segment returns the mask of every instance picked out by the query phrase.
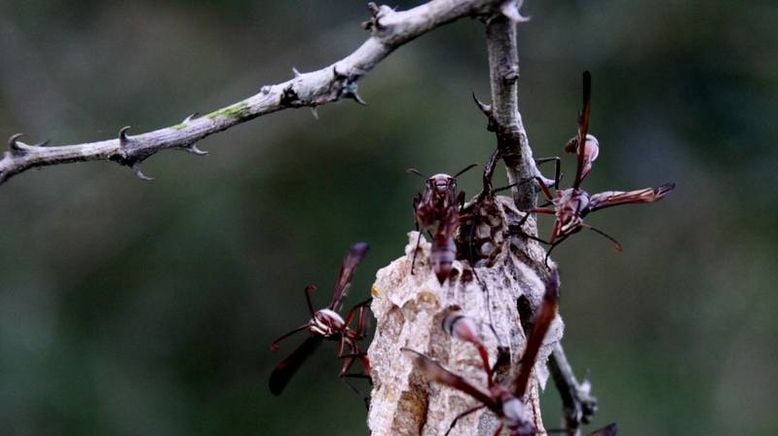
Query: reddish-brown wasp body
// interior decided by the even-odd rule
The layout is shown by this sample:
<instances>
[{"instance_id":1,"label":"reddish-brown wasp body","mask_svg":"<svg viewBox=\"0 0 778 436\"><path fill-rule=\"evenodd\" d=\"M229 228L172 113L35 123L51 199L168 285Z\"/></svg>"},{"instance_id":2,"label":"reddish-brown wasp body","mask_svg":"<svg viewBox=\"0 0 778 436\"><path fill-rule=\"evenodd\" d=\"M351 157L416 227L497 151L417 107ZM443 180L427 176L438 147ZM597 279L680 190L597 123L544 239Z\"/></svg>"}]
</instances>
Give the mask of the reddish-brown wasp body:
<instances>
[{"instance_id":1,"label":"reddish-brown wasp body","mask_svg":"<svg viewBox=\"0 0 778 436\"><path fill-rule=\"evenodd\" d=\"M462 377L455 374L446 369L436 361L425 355L409 349L402 349L414 356L417 368L429 379L465 393L473 397L482 404L462 413L452 422L446 435L453 429L458 419L483 408L487 408L502 420L495 434L499 434L505 426L512 436L532 436L538 432L523 401L528 388L530 375L544 338L557 312L559 289L559 278L556 270L552 270L547 282L544 297L526 346L517 374L509 388L495 382L483 346L474 331L474 321L455 313L448 315L444 320L444 327L452 336L473 343L481 354L488 384L486 391L473 385Z\"/></svg>"},{"instance_id":2,"label":"reddish-brown wasp body","mask_svg":"<svg viewBox=\"0 0 778 436\"><path fill-rule=\"evenodd\" d=\"M370 365L366 355L359 346L359 341L364 338L367 328L367 320L369 300L355 305L348 313L344 319L338 312L346 295L357 266L368 250L367 243L357 243L350 248L344 259L334 290L332 300L326 308L314 311L310 295L317 287L310 285L305 288L305 295L311 317L309 321L275 340L271 345L271 350L275 352L280 341L298 332L306 330L311 334L292 354L276 365L270 377L269 386L273 395L279 395L302 364L324 340L339 341L337 356L344 360L339 377L358 377L369 378ZM363 374L350 374L346 373L357 360L361 360L363 368ZM351 324L354 319L358 320L356 327L352 328Z\"/></svg>"},{"instance_id":3,"label":"reddish-brown wasp body","mask_svg":"<svg viewBox=\"0 0 778 436\"><path fill-rule=\"evenodd\" d=\"M579 187L589 173L599 153L599 143L595 137L588 133L591 108L591 76L588 71L583 73L583 107L578 118L578 133L565 146L565 151L577 154L577 167L575 179L571 188L561 190L557 189L556 194L552 195L546 182L538 177L539 186L552 207L542 207L531 209L528 213L554 214L556 218L549 242L535 237L531 238L551 245L549 252L566 238L584 228L591 229L612 241L617 250L621 250L621 246L615 239L601 231L583 222L583 218L591 212L601 209L622 204L645 203L658 201L674 189L675 184L670 183L654 188L648 188L631 191L608 191L590 195ZM558 176L553 186L558 186Z\"/></svg>"},{"instance_id":4,"label":"reddish-brown wasp body","mask_svg":"<svg viewBox=\"0 0 778 436\"><path fill-rule=\"evenodd\" d=\"M459 214L464 201L465 194L457 188L456 178L477 164L472 164L453 176L445 174L436 174L426 179L424 191L414 198L413 205L417 229L432 231L432 238L430 258L430 264L440 284L444 283L451 273L453 262L456 256L456 245L454 239L459 227ZM415 169L408 169L409 172L424 176ZM412 272L415 262L415 250L412 262Z\"/></svg>"},{"instance_id":5,"label":"reddish-brown wasp body","mask_svg":"<svg viewBox=\"0 0 778 436\"><path fill-rule=\"evenodd\" d=\"M441 325L443 329L447 334L456 339L471 343L476 347L478 351L487 374L487 380L492 383L492 369L489 365L488 351L478 336L476 323L472 318L468 317L462 312L458 306L454 306L449 310L447 314L443 319Z\"/></svg>"}]
</instances>

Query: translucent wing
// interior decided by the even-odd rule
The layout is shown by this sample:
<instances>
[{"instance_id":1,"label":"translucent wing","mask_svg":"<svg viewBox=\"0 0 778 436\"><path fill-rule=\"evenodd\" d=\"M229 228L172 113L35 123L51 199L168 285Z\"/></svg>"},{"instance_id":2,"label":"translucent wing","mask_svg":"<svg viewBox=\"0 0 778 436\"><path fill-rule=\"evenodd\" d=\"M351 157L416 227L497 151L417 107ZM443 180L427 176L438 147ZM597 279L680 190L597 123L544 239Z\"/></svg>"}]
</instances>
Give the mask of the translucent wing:
<instances>
[{"instance_id":1,"label":"translucent wing","mask_svg":"<svg viewBox=\"0 0 778 436\"><path fill-rule=\"evenodd\" d=\"M466 393L485 405L485 406L493 411L497 409L496 401L489 395L471 384L463 378L451 372L443 367L436 361L421 353L403 347L401 350L415 356L415 366L420 369L428 379Z\"/></svg>"},{"instance_id":2,"label":"translucent wing","mask_svg":"<svg viewBox=\"0 0 778 436\"><path fill-rule=\"evenodd\" d=\"M618 433L618 427L616 423L612 423L602 428L589 433L589 436L616 436Z\"/></svg>"},{"instance_id":3,"label":"translucent wing","mask_svg":"<svg viewBox=\"0 0 778 436\"><path fill-rule=\"evenodd\" d=\"M590 195L589 212L609 207L624 204L653 202L662 198L675 188L675 183L668 183L655 188L648 188L626 192L622 191L608 191Z\"/></svg>"},{"instance_id":4,"label":"translucent wing","mask_svg":"<svg viewBox=\"0 0 778 436\"><path fill-rule=\"evenodd\" d=\"M583 102L581 111L578 118L578 133L576 138L577 150L577 165L576 176L573 185L575 189L579 188L582 181L585 163L586 142L588 133L591 109L591 75L588 70L583 73Z\"/></svg>"},{"instance_id":5,"label":"translucent wing","mask_svg":"<svg viewBox=\"0 0 778 436\"><path fill-rule=\"evenodd\" d=\"M269 382L269 387L272 393L277 396L281 393L292 377L297 371L305 360L314 352L323 341L323 337L319 336L311 336L305 341L293 352L285 359L278 363L271 374Z\"/></svg>"},{"instance_id":6,"label":"translucent wing","mask_svg":"<svg viewBox=\"0 0 778 436\"><path fill-rule=\"evenodd\" d=\"M559 277L557 269L553 269L546 284L546 288L542 303L539 309L522 358L518 373L513 383L513 393L518 398L522 398L527 389L530 375L535 363L540 348L552 322L556 315L558 306L559 286Z\"/></svg>"},{"instance_id":7,"label":"translucent wing","mask_svg":"<svg viewBox=\"0 0 778 436\"><path fill-rule=\"evenodd\" d=\"M363 242L358 242L350 247L343 261L333 293L333 297L328 307L332 310L338 311L346 295L354 274L356 268L366 254L369 248L368 244Z\"/></svg>"}]
</instances>

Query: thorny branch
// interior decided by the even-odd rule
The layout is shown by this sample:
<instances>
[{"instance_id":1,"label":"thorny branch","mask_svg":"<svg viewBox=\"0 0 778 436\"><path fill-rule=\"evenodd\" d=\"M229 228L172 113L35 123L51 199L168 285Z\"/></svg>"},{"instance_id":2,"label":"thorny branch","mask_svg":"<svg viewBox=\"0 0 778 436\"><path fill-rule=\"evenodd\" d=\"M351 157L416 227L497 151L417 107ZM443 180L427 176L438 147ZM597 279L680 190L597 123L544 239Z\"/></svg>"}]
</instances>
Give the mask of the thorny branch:
<instances>
[{"instance_id":1,"label":"thorny branch","mask_svg":"<svg viewBox=\"0 0 778 436\"><path fill-rule=\"evenodd\" d=\"M486 37L489 60L492 106L480 105L490 118L489 128L496 133L499 148L508 172L509 183L518 185L513 188L513 196L517 207L521 210L527 210L535 206L537 195L534 183L520 183L521 181L531 179L538 174L519 109L518 96L519 61L516 39L516 22L525 20L516 9L507 4L503 9L504 13L489 20L486 26Z\"/></svg>"},{"instance_id":2,"label":"thorny branch","mask_svg":"<svg viewBox=\"0 0 778 436\"><path fill-rule=\"evenodd\" d=\"M562 344L557 343L549 359L549 368L562 401L566 429L572 434L580 434L581 424L588 424L598 409L597 400L591 393L591 383L586 379L579 383L573 372L572 368L566 357Z\"/></svg>"},{"instance_id":3,"label":"thorny branch","mask_svg":"<svg viewBox=\"0 0 778 436\"><path fill-rule=\"evenodd\" d=\"M257 117L290 108L309 107L314 110L319 106L347 98L363 103L357 92L357 82L398 47L440 26L464 17L488 17L507 4L514 4L515 0L434 0L406 11L396 11L389 7L369 4L372 17L362 25L372 34L359 48L339 61L317 71L302 73L295 71L292 79L277 84L262 86L259 93L238 102L202 116L190 115L178 124L145 133L133 135L128 127L122 128L115 139L69 145L48 146L44 143L29 145L20 140L21 134L13 135L9 141L9 150L3 153L0 163L0 185L13 176L31 168L83 161L109 160L132 168L139 177L146 180L151 179L141 173L140 164L151 155L166 149L178 149L201 155L207 154L196 147L196 143L206 137Z\"/></svg>"},{"instance_id":4,"label":"thorny branch","mask_svg":"<svg viewBox=\"0 0 778 436\"><path fill-rule=\"evenodd\" d=\"M259 93L240 101L202 116L190 115L178 124L149 132L133 135L128 125L120 129L116 138L93 142L68 145L48 146L46 142L32 145L21 142L21 134L12 135L8 142L9 150L4 152L0 161L0 185L11 177L31 168L83 161L109 160L132 168L140 179L150 180L140 171L140 164L155 153L169 149L180 149L200 156L208 153L197 148L197 142L208 136L261 116L289 108L309 107L315 111L317 107L348 98L364 104L357 92L358 81L397 48L438 27L464 17L485 19L491 86L491 105L477 102L489 119L489 129L496 133L500 153L507 167L509 183L513 184L513 201L519 210L530 210L536 203L537 189L534 183L520 183L539 176L519 110L518 87L519 66L516 39L516 23L526 20L518 13L522 0L433 0L404 12L369 3L371 18L362 25L371 35L359 48L341 60L316 71L301 73L294 69L294 77L282 83L262 86ZM530 270L523 271L514 277L529 281L511 289L525 288L525 294L537 288L528 284L537 278ZM575 382L569 367L557 354L562 352L558 346L552 358L558 361L551 365L554 372L568 372ZM533 269L540 270L541 257L530 255L523 260ZM491 307L515 304L515 295L510 294L505 302L491 301ZM509 335L512 349L519 349L521 340ZM533 412L538 420L537 397L535 392ZM512 318L506 325L517 325ZM489 428L490 420L481 422ZM400 414L413 415L404 409ZM517 262L513 268L524 268ZM416 402L401 401L401 405ZM557 340L562 328L558 327ZM485 304L481 309L490 310Z\"/></svg>"},{"instance_id":5,"label":"thorny branch","mask_svg":"<svg viewBox=\"0 0 778 436\"><path fill-rule=\"evenodd\" d=\"M429 247L422 247L416 276L410 274L410 256L418 254L414 243L416 235L411 234L405 256L378 272L373 291L373 311L378 321L376 334L369 351L375 382L368 423L374 435L395 434L442 434L447 431L457 434L492 434L499 424L497 418L488 411L473 409L479 404L466 394L431 383L408 369L406 360L396 358L396 349L401 346L429 355L468 380L477 380L483 376L479 366L470 364L472 351L458 341L442 339L439 325L441 309L460 306L476 319L491 328L493 336L484 327L481 338L491 353L500 348L510 357L507 366L517 366L525 346L520 324L530 319L532 314L517 314L516 301L522 295L536 309L542 290L542 277L548 272L544 264L545 253L535 241L524 238L511 238L509 250L493 249L499 253L491 265L482 266L459 264L460 275L440 288L423 266ZM521 183L539 176L518 108L518 52L516 42L516 23L526 19L519 14L520 0L501 3L500 10L485 18L492 100L491 105L475 100L488 119L488 128L496 133L500 157L506 162L509 183L514 184L513 200L498 196L488 219L505 225L516 224L520 216L519 211L535 207L537 193L534 183ZM562 320L557 318L553 334L549 334L535 369L538 381L543 385L546 357L562 337ZM531 391L524 401L540 434L544 434L538 400L538 385L533 382ZM506 383L513 372L509 367L496 371L498 379ZM491 191L491 183L485 175L484 190ZM525 228L534 228L534 220L530 220ZM479 194L473 204L485 201Z\"/></svg>"},{"instance_id":6,"label":"thorny branch","mask_svg":"<svg viewBox=\"0 0 778 436\"><path fill-rule=\"evenodd\" d=\"M501 154L505 163L510 184L516 184L513 188L513 199L519 210L529 210L537 205L538 189L536 183L521 183L537 176L545 180L537 168L519 110L518 95L519 62L516 38L516 23L526 19L519 14L518 8L514 10L508 3L503 6L503 14L495 17L487 22L486 33L490 71L492 105L486 105L476 98L476 102L489 119L488 129L495 132ZM576 378L560 343L556 343L553 353L549 357L549 367L563 402L566 424L566 428L577 434L582 423L588 423L597 409L597 399L590 394L591 385L586 381L580 384Z\"/></svg>"}]
</instances>

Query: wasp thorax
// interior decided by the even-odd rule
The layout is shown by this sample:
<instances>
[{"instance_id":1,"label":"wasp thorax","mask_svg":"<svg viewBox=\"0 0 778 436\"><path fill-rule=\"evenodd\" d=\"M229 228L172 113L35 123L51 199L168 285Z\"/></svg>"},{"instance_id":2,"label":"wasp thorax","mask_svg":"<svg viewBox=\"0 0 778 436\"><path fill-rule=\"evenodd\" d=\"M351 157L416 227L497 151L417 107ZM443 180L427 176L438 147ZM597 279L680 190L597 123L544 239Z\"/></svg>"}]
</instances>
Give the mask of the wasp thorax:
<instances>
[{"instance_id":1,"label":"wasp thorax","mask_svg":"<svg viewBox=\"0 0 778 436\"><path fill-rule=\"evenodd\" d=\"M309 329L313 332L325 336L329 336L343 329L345 323L342 317L335 311L328 309L321 309L315 313L314 317L309 321Z\"/></svg>"},{"instance_id":2,"label":"wasp thorax","mask_svg":"<svg viewBox=\"0 0 778 436\"><path fill-rule=\"evenodd\" d=\"M588 210L590 201L590 197L588 193L579 189L569 189L562 191L558 191L558 197L553 200L557 210L557 216L565 225L569 221L575 218L580 218L585 215Z\"/></svg>"},{"instance_id":3,"label":"wasp thorax","mask_svg":"<svg viewBox=\"0 0 778 436\"><path fill-rule=\"evenodd\" d=\"M580 215L574 212L574 208L571 207L560 210L557 216L557 221L555 225L555 231L552 237L552 241L559 237L563 236L569 233L574 233L582 221L582 219Z\"/></svg>"}]
</instances>

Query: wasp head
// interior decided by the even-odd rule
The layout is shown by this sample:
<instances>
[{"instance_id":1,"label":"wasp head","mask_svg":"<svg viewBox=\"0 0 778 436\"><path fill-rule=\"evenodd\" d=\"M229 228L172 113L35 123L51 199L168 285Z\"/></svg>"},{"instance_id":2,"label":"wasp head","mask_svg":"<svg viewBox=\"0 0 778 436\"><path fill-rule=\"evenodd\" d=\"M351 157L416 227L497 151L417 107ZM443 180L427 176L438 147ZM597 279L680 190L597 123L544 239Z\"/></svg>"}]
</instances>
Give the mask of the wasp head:
<instances>
[{"instance_id":1,"label":"wasp head","mask_svg":"<svg viewBox=\"0 0 778 436\"><path fill-rule=\"evenodd\" d=\"M441 174L443 173L434 175L427 179L426 186L428 190L432 193L434 198L441 198L456 192L457 186L455 178L447 174Z\"/></svg>"}]
</instances>

